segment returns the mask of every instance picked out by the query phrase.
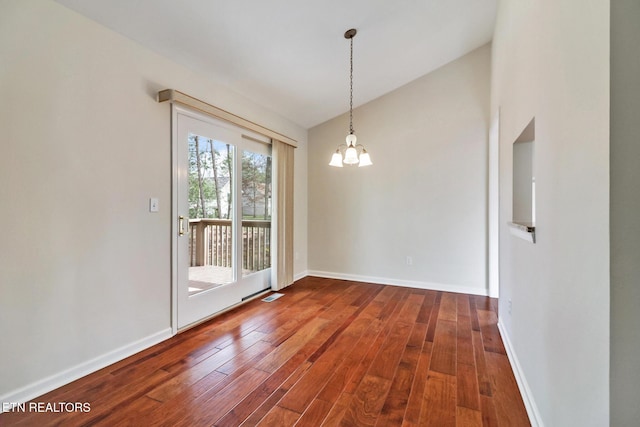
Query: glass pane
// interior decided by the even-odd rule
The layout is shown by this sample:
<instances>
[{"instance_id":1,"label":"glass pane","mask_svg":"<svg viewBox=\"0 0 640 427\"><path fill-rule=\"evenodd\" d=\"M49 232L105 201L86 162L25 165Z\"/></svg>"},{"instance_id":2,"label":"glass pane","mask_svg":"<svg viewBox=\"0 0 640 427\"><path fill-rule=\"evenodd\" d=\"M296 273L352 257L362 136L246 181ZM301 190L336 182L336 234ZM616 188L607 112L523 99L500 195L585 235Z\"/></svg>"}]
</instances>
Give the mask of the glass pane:
<instances>
[{"instance_id":1,"label":"glass pane","mask_svg":"<svg viewBox=\"0 0 640 427\"><path fill-rule=\"evenodd\" d=\"M232 206L232 182L234 146L223 142L190 133L189 138L189 206L190 244L189 295L191 295L233 282L234 278L232 262L233 247Z\"/></svg>"},{"instance_id":2,"label":"glass pane","mask_svg":"<svg viewBox=\"0 0 640 427\"><path fill-rule=\"evenodd\" d=\"M245 276L254 272L270 268L270 240L272 203L271 160L270 156L243 150L242 159L242 236L243 247L242 275Z\"/></svg>"}]
</instances>

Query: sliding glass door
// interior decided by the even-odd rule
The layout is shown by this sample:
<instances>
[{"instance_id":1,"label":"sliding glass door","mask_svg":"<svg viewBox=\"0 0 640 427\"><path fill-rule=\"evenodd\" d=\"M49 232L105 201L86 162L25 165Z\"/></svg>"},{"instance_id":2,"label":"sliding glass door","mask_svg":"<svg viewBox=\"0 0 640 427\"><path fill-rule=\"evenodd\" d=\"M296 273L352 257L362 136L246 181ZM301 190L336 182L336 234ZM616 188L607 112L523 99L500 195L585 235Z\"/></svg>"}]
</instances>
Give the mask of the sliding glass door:
<instances>
[{"instance_id":1,"label":"sliding glass door","mask_svg":"<svg viewBox=\"0 0 640 427\"><path fill-rule=\"evenodd\" d=\"M177 262L177 284L176 288L178 328L183 328L239 303L243 300L270 287L271 247L271 212L272 206L271 159L270 146L264 137L251 134L236 127L174 106L176 128L175 135L175 214L176 230L174 234Z\"/></svg>"}]
</instances>

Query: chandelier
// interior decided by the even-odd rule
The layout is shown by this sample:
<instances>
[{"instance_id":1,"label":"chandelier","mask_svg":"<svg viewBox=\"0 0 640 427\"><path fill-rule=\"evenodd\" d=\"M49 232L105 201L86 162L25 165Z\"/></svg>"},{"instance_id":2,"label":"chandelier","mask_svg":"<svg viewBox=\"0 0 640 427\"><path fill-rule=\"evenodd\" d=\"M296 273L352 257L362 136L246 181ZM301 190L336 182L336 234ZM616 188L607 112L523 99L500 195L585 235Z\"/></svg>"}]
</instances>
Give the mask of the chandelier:
<instances>
[{"instance_id":1,"label":"chandelier","mask_svg":"<svg viewBox=\"0 0 640 427\"><path fill-rule=\"evenodd\" d=\"M329 164L330 166L339 167L343 167L343 164L350 165L367 166L372 164L369 154L362 144L357 144L357 139L353 129L353 43L353 39L357 33L357 29L350 29L345 32L344 37L350 40L350 95L349 118L349 133L346 137L346 144L340 144L333 155Z\"/></svg>"}]
</instances>

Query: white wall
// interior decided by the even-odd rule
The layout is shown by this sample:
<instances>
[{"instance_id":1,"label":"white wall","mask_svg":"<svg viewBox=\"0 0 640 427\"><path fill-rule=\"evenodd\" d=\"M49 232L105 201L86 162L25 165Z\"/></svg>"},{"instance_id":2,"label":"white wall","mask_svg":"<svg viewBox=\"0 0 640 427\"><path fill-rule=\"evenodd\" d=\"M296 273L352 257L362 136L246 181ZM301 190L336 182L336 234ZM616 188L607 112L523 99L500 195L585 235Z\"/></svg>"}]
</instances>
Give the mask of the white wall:
<instances>
[{"instance_id":1,"label":"white wall","mask_svg":"<svg viewBox=\"0 0 640 427\"><path fill-rule=\"evenodd\" d=\"M611 2L611 211L611 401L611 426L632 426L640 421L640 406L637 401L640 394L640 371L638 365L640 358L640 243L640 120L640 3L636 0L617 0Z\"/></svg>"},{"instance_id":2,"label":"white wall","mask_svg":"<svg viewBox=\"0 0 640 427\"><path fill-rule=\"evenodd\" d=\"M11 0L0 3L0 92L3 98L0 108L0 306L0 400L30 397L78 373L78 367L92 368L98 362L166 336L170 323L170 105L155 102L156 91L167 88L178 89L300 141L296 155L295 250L301 254L293 272L301 275L306 269L306 130L192 72L169 61L49 0ZM148 198L154 196L160 199L160 213L148 213Z\"/></svg>"},{"instance_id":3,"label":"white wall","mask_svg":"<svg viewBox=\"0 0 640 427\"><path fill-rule=\"evenodd\" d=\"M500 2L493 43L492 80L492 111L500 110L500 327L513 357L535 423L548 426L606 426L609 419L609 0L528 1L505 0ZM512 211L512 144L532 118L535 118L536 243L532 244L511 235L507 227ZM508 312L508 302L512 300L512 313Z\"/></svg>"},{"instance_id":4,"label":"white wall","mask_svg":"<svg viewBox=\"0 0 640 427\"><path fill-rule=\"evenodd\" d=\"M371 155L373 166L362 168L332 168L328 163L338 144L343 143L348 131L348 113L309 130L309 266L311 274L487 295L486 258L487 145L489 118L490 47L487 45L433 72L354 110L354 131ZM406 265L406 256L412 257L413 265Z\"/></svg>"}]
</instances>

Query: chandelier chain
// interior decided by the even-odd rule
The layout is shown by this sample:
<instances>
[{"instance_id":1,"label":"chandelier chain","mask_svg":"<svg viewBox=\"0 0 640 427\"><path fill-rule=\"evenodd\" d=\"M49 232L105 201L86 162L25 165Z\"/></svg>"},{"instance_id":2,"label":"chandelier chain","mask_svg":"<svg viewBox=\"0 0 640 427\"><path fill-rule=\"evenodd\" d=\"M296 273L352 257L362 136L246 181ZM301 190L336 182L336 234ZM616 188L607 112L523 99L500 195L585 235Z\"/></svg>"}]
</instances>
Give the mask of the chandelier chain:
<instances>
[{"instance_id":1,"label":"chandelier chain","mask_svg":"<svg viewBox=\"0 0 640 427\"><path fill-rule=\"evenodd\" d=\"M352 121L353 115L352 111L353 107L353 37L351 37L350 40L350 134L354 134L353 125L353 119Z\"/></svg>"}]
</instances>

